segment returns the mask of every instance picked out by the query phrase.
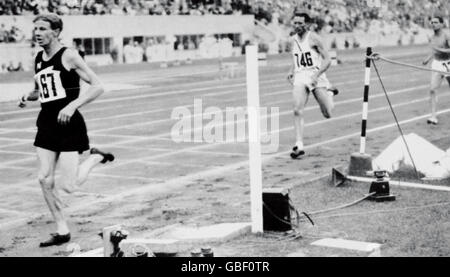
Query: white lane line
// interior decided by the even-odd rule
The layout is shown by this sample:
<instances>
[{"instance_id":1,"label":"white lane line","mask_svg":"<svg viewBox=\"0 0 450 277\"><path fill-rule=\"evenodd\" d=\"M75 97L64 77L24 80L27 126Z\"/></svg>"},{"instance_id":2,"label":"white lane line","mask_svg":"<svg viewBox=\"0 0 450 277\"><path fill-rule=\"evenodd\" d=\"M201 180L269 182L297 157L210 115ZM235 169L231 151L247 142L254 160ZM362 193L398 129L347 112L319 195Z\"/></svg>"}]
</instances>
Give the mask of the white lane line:
<instances>
[{"instance_id":1,"label":"white lane line","mask_svg":"<svg viewBox=\"0 0 450 277\"><path fill-rule=\"evenodd\" d=\"M68 194L64 192L63 197L65 197L68 195L75 196L73 197L80 196L88 196L103 197L107 197L107 195L105 194L101 194L93 192L83 191L83 187L82 187L77 191L75 191L70 194ZM42 191L39 185L34 186L21 187L19 192L26 192L40 195ZM4 194L4 195L9 193L13 191L14 192L16 192L16 190L12 190L11 188L6 187L4 188L0 188L0 193ZM29 180L27 184L30 184L37 183L37 180Z\"/></svg>"},{"instance_id":2,"label":"white lane line","mask_svg":"<svg viewBox=\"0 0 450 277\"><path fill-rule=\"evenodd\" d=\"M7 166L11 166L16 164L19 163L26 162L37 161L37 157L33 157L35 158L26 158L14 160L1 163L0 164L0 169Z\"/></svg>"},{"instance_id":3,"label":"white lane line","mask_svg":"<svg viewBox=\"0 0 450 277\"><path fill-rule=\"evenodd\" d=\"M11 154L18 154L27 155L31 155L35 156L35 153L27 152L17 151L1 150L0 149L0 153Z\"/></svg>"},{"instance_id":4,"label":"white lane line","mask_svg":"<svg viewBox=\"0 0 450 277\"><path fill-rule=\"evenodd\" d=\"M148 182L156 183L160 183L164 181L163 180L155 178L151 178L136 176L128 176L112 174L105 174L94 172L90 174L93 177L110 178L114 179L127 180L134 180L132 181L140 180Z\"/></svg>"},{"instance_id":5,"label":"white lane line","mask_svg":"<svg viewBox=\"0 0 450 277\"><path fill-rule=\"evenodd\" d=\"M18 210L13 210L2 208L0 206L0 213L2 213L11 214L16 216L17 215L30 215L29 213L17 211Z\"/></svg>"},{"instance_id":6,"label":"white lane line","mask_svg":"<svg viewBox=\"0 0 450 277\"><path fill-rule=\"evenodd\" d=\"M31 139L25 139L15 138L1 137L0 140L12 141L15 142L19 141L20 142L32 142L35 140ZM19 128L18 130L20 130Z\"/></svg>"},{"instance_id":7,"label":"white lane line","mask_svg":"<svg viewBox=\"0 0 450 277\"><path fill-rule=\"evenodd\" d=\"M389 180L389 184L395 186L405 187L410 188L424 189L429 190L446 191L450 192L450 187L448 186L444 186L425 184L415 183L396 180ZM347 176L348 179L352 181L363 182L373 182L374 178L363 177L355 176Z\"/></svg>"},{"instance_id":8,"label":"white lane line","mask_svg":"<svg viewBox=\"0 0 450 277\"><path fill-rule=\"evenodd\" d=\"M0 148L14 147L15 146L24 145L29 144L29 141L25 141L23 142L19 142L15 143L5 144L2 143L0 146ZM2 139L3 138L0 138L0 142Z\"/></svg>"},{"instance_id":9,"label":"white lane line","mask_svg":"<svg viewBox=\"0 0 450 277\"><path fill-rule=\"evenodd\" d=\"M114 144L116 145L111 145L107 147L123 149L131 151L136 150L140 150L140 151L144 150L160 152L173 151L173 147L172 149L169 145L168 148L155 147L151 146L147 147L148 146L134 146L122 145ZM102 146L104 146L103 144Z\"/></svg>"},{"instance_id":10,"label":"white lane line","mask_svg":"<svg viewBox=\"0 0 450 277\"><path fill-rule=\"evenodd\" d=\"M99 133L108 131L121 129L138 126L143 126L155 124L155 123L170 122L174 121L174 119L167 118L169 119L163 119L151 121L141 122L139 123L129 124L125 126L119 126L107 128L102 128L94 130L93 133ZM424 89L429 86L427 85L417 87L397 90L389 92L389 95L393 95L406 92L413 91L420 89ZM362 100L359 98L353 98L353 99L336 102L335 105L343 104L360 101ZM281 101L270 102L265 106L271 106L275 104L288 103L292 100L279 100ZM213 113L202 113L204 114L187 116L186 118L192 118L199 117L205 115L210 115ZM274 95L289 93L292 93L290 89L289 90L279 92L271 94ZM165 137L171 133L164 133L160 135L154 135L150 138L157 138L160 136ZM373 98L383 97L384 95L383 93L379 93L371 96ZM313 106L308 108L307 106L306 111L317 108ZM292 112L285 112L280 114L281 115L288 114ZM194 105L188 105L185 107L192 106Z\"/></svg>"},{"instance_id":11,"label":"white lane line","mask_svg":"<svg viewBox=\"0 0 450 277\"><path fill-rule=\"evenodd\" d=\"M29 169L31 168L25 166L11 165L3 165L0 167L0 171L2 169L13 169L22 171L23 174L28 173L32 173L37 169L33 168ZM18 184L17 182L16 184Z\"/></svg>"},{"instance_id":12,"label":"white lane line","mask_svg":"<svg viewBox=\"0 0 450 277\"><path fill-rule=\"evenodd\" d=\"M122 180L131 180L135 181L139 180L156 183L160 183L164 181L156 178L151 178L135 176L128 176L113 174L104 174L97 172L98 168L90 173L90 178L95 177L115 179ZM19 188L22 190L27 191L36 192L40 192L41 190L38 183L37 176L33 176L33 177L25 181L20 182L14 184L14 187ZM0 169L10 169L21 170L25 174L27 169L29 172L31 168L19 166L4 166ZM12 191L10 186L7 185L0 187L0 193L4 194ZM90 195L100 195L105 196L105 194L92 193L85 191L81 191L86 188L83 184L80 188L82 190L75 193L80 193ZM55 175L57 179L61 177L59 173ZM35 187L27 187L27 186L35 184ZM34 167L32 171L35 171Z\"/></svg>"},{"instance_id":13,"label":"white lane line","mask_svg":"<svg viewBox=\"0 0 450 277\"><path fill-rule=\"evenodd\" d=\"M147 98L152 98L162 96L176 95L200 92L205 91L226 88L224 89L232 88L241 87L245 86L245 83L239 83L235 84L231 84L216 86L196 88L192 89L172 90L164 92L156 93L149 93L142 95L143 94L136 95L132 95L116 97L108 98L100 98L91 104L99 104L113 102L117 102L119 101L123 103L123 100L133 100ZM24 110L24 109L13 111L4 112L0 112L0 116L5 115L19 114L23 113L36 112L40 110L40 106L39 108L31 108ZM277 79L269 80L262 81L267 84L273 83ZM230 90L226 90L224 91L230 93ZM224 92L217 92L218 95ZM168 99L163 99L160 101L165 101ZM236 90L232 92L237 92L240 90ZM102 109L111 109L109 107ZM88 106L92 108L92 105ZM97 106L97 110L99 110Z\"/></svg>"},{"instance_id":14,"label":"white lane line","mask_svg":"<svg viewBox=\"0 0 450 277\"><path fill-rule=\"evenodd\" d=\"M194 75L199 75L211 73L213 72L209 70L194 72L186 74L187 73L166 74L166 72L159 72L159 74L165 74L161 76L150 77L150 80L155 80L168 79L178 77L188 77ZM139 71L139 75L143 77L136 79L127 79L126 82L139 82L150 81L148 76L152 76L155 74L153 69L151 70ZM349 70L348 73L355 72L353 73L361 72L360 68L355 68L354 64L357 64L357 62L352 62L342 65L341 71L332 71L329 73L340 73L344 70ZM270 67L282 67L289 68L289 57L284 60L271 61ZM105 73L100 76L106 80L111 80L116 81L118 76L123 77L123 73ZM196 85L214 82L223 81L215 79L215 80L198 81L190 84L185 84L186 87L192 84L196 84ZM414 57L409 58L402 58L402 62L411 62L418 61L421 59ZM217 66L212 66L215 74L220 73ZM233 80L245 80L245 77L238 77ZM244 69L244 61L241 61L241 65L240 69ZM364 63L364 58L365 57L361 56L361 63Z\"/></svg>"},{"instance_id":15,"label":"white lane line","mask_svg":"<svg viewBox=\"0 0 450 277\"><path fill-rule=\"evenodd\" d=\"M233 157L248 157L248 154L237 153L229 152L211 151L190 150L189 150L184 151L182 152L191 153L201 154L218 156L220 155L222 156Z\"/></svg>"},{"instance_id":16,"label":"white lane line","mask_svg":"<svg viewBox=\"0 0 450 277\"><path fill-rule=\"evenodd\" d=\"M403 102L398 104L392 105L393 108L398 107L400 107L417 103L427 101L429 100L429 97L425 97L423 98L415 99L407 102ZM331 119L324 120L323 119L324 123L329 122L331 122L359 115L361 115L361 112L357 112L355 113L345 114L345 115L329 118ZM369 113L373 113L386 110L390 110L390 108L388 107L382 107L370 110L369 109ZM289 127L288 127L280 129L274 132L274 133L287 131L294 130L293 126ZM305 124L305 127L313 126L318 124L315 122L311 122L313 123L309 123ZM445 97L449 95L444 95L441 97ZM430 115L425 115L428 116Z\"/></svg>"},{"instance_id":17,"label":"white lane line","mask_svg":"<svg viewBox=\"0 0 450 277\"><path fill-rule=\"evenodd\" d=\"M93 119L88 120L87 122L91 122L96 121L114 118L119 118L137 116L141 116L147 114L152 114L156 113L169 111L175 108L172 106L170 107L155 109L148 111L142 111L130 113L122 113L118 115L111 116L97 117ZM81 109L82 113L86 115L92 112L96 112L108 110L113 110L118 108L114 106L105 107L101 108L89 106L85 109ZM213 92L200 95L206 97L218 96L237 93L241 92L241 90L224 90L226 91ZM36 120L36 115L31 117L27 117L7 119L1 121L0 123L8 123L13 122L15 123L27 121ZM262 89L271 91L272 90L286 87L286 84L279 85L275 84L270 87L265 87ZM338 86L354 84L359 83L359 81L347 81L345 82L339 82L334 84ZM243 96L242 97L232 98L227 99L221 102L233 102L239 100L245 99L247 97ZM265 97L280 94L279 91L275 93L270 93L262 94L262 97ZM125 96L120 99L127 100L132 100L134 96ZM278 80L267 80L260 83L266 82L271 84ZM100 99L92 104L103 103L105 100ZM138 95L138 97L145 98L150 95ZM167 102L166 99L161 99L160 102ZM191 107L194 105L190 104L185 107ZM393 78L391 76L387 78Z\"/></svg>"},{"instance_id":18,"label":"white lane line","mask_svg":"<svg viewBox=\"0 0 450 277\"><path fill-rule=\"evenodd\" d=\"M97 107L99 106L95 104L100 104L106 102L115 102L115 98L109 99L104 99L100 98L89 106L81 109L81 110L84 115L88 115L90 113L117 109L117 107L115 106ZM16 111L9 112L3 113L0 112L0 116L5 115L27 113L31 111L38 112L41 108L32 108L28 109L24 109ZM19 122L36 119L36 115L32 117L17 118L15 119L7 119L0 121L0 123L5 123L13 121L15 122ZM241 90L226 90L212 93L208 96L222 95L235 93L239 93ZM148 94L140 95L134 96L124 96L119 99L124 100L132 100L136 97L141 98L146 98L152 96ZM144 113L155 113L162 112L170 110L170 106L165 108L153 109ZM274 84L274 86L266 87L264 88L269 90L279 87L284 87L287 85L280 85ZM136 113L130 113L129 116L135 115L139 115L145 112L140 112ZM164 103L167 102L167 99L161 99L157 101ZM272 84L274 80L265 82ZM118 117L122 117L123 113Z\"/></svg>"}]
</instances>

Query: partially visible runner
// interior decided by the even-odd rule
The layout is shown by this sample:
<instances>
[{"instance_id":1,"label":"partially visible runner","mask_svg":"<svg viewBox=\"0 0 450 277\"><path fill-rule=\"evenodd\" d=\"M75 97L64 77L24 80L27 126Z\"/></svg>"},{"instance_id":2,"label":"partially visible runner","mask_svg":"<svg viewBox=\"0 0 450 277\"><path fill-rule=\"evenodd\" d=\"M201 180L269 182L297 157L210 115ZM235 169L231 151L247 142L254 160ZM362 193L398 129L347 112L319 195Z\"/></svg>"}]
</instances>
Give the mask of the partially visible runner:
<instances>
[{"instance_id":1,"label":"partially visible runner","mask_svg":"<svg viewBox=\"0 0 450 277\"><path fill-rule=\"evenodd\" d=\"M423 61L423 65L427 65L432 59L431 68L440 71L446 71L450 73L450 32L444 28L444 19L440 16L434 16L431 21L432 26L434 33L431 39L431 54ZM437 72L431 72L430 95L430 100L431 116L427 120L427 124L438 124L437 113L437 90L441 85L444 78L445 77L450 86L450 75L444 75Z\"/></svg>"}]
</instances>

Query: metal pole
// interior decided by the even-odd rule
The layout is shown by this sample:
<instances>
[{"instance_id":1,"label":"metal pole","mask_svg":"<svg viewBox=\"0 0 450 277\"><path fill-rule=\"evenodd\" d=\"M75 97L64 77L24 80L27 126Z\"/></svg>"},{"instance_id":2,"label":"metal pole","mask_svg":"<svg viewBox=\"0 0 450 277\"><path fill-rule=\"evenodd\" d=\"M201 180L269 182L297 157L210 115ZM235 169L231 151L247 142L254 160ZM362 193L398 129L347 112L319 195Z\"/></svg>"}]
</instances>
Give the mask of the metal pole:
<instances>
[{"instance_id":1,"label":"metal pole","mask_svg":"<svg viewBox=\"0 0 450 277\"><path fill-rule=\"evenodd\" d=\"M366 142L366 133L367 123L368 111L369 89L370 82L371 68L371 59L368 57L372 55L372 48L368 47L366 51L366 55L365 76L365 83L364 90L363 103L362 120L361 131L360 148L360 152L361 154L365 154Z\"/></svg>"}]
</instances>

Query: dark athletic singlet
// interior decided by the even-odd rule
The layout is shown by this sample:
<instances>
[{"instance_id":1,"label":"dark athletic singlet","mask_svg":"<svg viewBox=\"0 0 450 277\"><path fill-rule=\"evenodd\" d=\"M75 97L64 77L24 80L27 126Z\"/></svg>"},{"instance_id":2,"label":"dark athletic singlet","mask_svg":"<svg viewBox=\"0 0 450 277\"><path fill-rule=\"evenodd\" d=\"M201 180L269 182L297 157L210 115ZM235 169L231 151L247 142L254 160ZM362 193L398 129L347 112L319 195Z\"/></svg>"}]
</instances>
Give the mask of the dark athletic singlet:
<instances>
[{"instance_id":1,"label":"dark athletic singlet","mask_svg":"<svg viewBox=\"0 0 450 277\"><path fill-rule=\"evenodd\" d=\"M40 147L57 152L68 151L77 151L81 152L89 149L89 144L85 121L77 109L67 125L62 125L57 122L57 118L60 110L78 97L80 92L80 78L74 69L69 71L65 69L62 63L62 55L67 48L63 47L46 62L43 58L43 51L38 53L35 60L35 80L37 84L39 92L39 99L41 103L41 110L38 117L37 122L38 131L34 145Z\"/></svg>"}]
</instances>

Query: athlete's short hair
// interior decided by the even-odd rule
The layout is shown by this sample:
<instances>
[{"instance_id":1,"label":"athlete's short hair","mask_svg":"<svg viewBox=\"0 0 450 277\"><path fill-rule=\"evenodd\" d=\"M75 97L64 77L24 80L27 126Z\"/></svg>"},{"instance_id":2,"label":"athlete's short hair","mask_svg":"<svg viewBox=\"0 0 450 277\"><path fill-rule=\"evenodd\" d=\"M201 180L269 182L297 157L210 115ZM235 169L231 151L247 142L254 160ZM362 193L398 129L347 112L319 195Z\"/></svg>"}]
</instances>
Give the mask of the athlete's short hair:
<instances>
[{"instance_id":1,"label":"athlete's short hair","mask_svg":"<svg viewBox=\"0 0 450 277\"><path fill-rule=\"evenodd\" d=\"M293 17L297 17L296 16L300 17L304 17L306 23L310 23L311 21L311 17L308 11L304 10L297 10L299 11L295 11Z\"/></svg>"},{"instance_id":2,"label":"athlete's short hair","mask_svg":"<svg viewBox=\"0 0 450 277\"><path fill-rule=\"evenodd\" d=\"M36 16L37 17L33 20L33 24L34 23L40 20L43 21L49 22L52 30L57 30L58 28L60 32L62 31L63 27L63 23L61 19L58 15L51 13L47 14L44 14Z\"/></svg>"}]
</instances>

